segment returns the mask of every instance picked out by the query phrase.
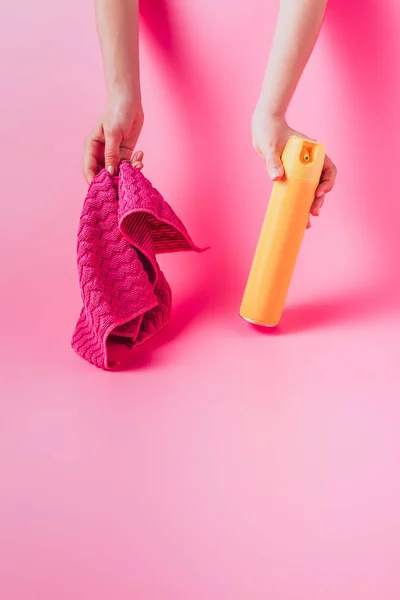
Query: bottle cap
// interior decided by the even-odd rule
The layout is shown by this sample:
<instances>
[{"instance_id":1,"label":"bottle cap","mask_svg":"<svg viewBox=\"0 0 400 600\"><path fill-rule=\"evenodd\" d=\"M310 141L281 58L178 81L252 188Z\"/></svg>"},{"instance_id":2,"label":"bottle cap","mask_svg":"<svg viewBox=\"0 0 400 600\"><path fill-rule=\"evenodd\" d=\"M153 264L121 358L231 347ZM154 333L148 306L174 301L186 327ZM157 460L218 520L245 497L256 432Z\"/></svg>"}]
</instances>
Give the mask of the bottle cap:
<instances>
[{"instance_id":1,"label":"bottle cap","mask_svg":"<svg viewBox=\"0 0 400 600\"><path fill-rule=\"evenodd\" d=\"M321 175L325 157L325 149L324 145L312 140L301 138L297 136L293 136L289 139L282 156L282 160L284 167L286 176L308 181L313 182L319 181Z\"/></svg>"}]
</instances>

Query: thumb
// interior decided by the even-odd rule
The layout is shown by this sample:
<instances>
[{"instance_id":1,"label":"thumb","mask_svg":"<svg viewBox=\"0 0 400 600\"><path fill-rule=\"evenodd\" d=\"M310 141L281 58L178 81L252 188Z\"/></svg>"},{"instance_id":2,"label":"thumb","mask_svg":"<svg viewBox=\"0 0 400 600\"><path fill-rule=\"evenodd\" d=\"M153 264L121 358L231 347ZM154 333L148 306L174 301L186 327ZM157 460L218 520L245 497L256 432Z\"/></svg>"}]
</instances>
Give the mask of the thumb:
<instances>
[{"instance_id":1,"label":"thumb","mask_svg":"<svg viewBox=\"0 0 400 600\"><path fill-rule=\"evenodd\" d=\"M284 172L283 164L282 164L279 152L275 149L270 152L267 156L266 163L267 167L267 171L272 181L277 181L283 178Z\"/></svg>"},{"instance_id":2,"label":"thumb","mask_svg":"<svg viewBox=\"0 0 400 600\"><path fill-rule=\"evenodd\" d=\"M105 161L105 166L110 175L113 175L117 173L120 160L120 144L122 140L121 136L117 133L113 132L105 132L105 151L104 155Z\"/></svg>"}]
</instances>

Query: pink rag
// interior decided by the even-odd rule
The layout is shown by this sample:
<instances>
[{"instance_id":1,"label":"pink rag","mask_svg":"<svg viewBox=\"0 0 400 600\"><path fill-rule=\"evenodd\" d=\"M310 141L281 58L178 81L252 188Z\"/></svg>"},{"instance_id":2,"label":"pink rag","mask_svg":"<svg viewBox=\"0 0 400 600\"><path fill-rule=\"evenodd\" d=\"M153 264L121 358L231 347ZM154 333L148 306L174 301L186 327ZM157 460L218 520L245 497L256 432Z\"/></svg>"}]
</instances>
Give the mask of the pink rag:
<instances>
[{"instance_id":1,"label":"pink rag","mask_svg":"<svg viewBox=\"0 0 400 600\"><path fill-rule=\"evenodd\" d=\"M83 307L72 340L72 347L84 358L98 367L108 369L114 366L108 363L107 342L110 335L125 338L133 347L141 344L158 332L168 323L171 307L171 290L156 260L156 254L190 250L203 251L194 245L184 226L169 205L139 170L126 163L121 163L119 177L111 177L104 169L97 175L90 186L84 203L78 232L77 261Z\"/></svg>"}]
</instances>

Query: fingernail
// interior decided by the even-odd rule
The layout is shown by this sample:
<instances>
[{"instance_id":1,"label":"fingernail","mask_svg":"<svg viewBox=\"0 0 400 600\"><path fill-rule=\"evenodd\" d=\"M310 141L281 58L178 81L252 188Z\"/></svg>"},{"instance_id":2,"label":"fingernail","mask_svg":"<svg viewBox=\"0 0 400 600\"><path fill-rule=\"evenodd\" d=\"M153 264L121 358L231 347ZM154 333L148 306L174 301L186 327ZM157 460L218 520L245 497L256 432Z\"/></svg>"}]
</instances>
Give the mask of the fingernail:
<instances>
[{"instance_id":1,"label":"fingernail","mask_svg":"<svg viewBox=\"0 0 400 600\"><path fill-rule=\"evenodd\" d=\"M323 196L325 192L322 190L320 190L316 192L316 197L319 198Z\"/></svg>"},{"instance_id":2,"label":"fingernail","mask_svg":"<svg viewBox=\"0 0 400 600\"><path fill-rule=\"evenodd\" d=\"M275 168L271 170L272 179L276 179L281 177L281 171L278 169Z\"/></svg>"},{"instance_id":3,"label":"fingernail","mask_svg":"<svg viewBox=\"0 0 400 600\"><path fill-rule=\"evenodd\" d=\"M109 173L112 177L114 174L114 170L115 172L114 166L111 165L107 167L108 174Z\"/></svg>"}]
</instances>

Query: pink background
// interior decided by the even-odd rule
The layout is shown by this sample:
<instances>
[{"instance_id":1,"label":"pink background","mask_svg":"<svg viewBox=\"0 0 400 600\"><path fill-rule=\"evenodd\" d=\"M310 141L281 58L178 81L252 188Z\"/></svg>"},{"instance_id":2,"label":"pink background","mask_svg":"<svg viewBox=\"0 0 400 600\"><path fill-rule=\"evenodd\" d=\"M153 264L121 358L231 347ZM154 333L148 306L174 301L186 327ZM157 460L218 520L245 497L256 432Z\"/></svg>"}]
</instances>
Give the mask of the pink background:
<instances>
[{"instance_id":1,"label":"pink background","mask_svg":"<svg viewBox=\"0 0 400 600\"><path fill-rule=\"evenodd\" d=\"M2 3L0 25L0 71L2 76L0 138L2 180L1 249L0 594L4 600L38 599L243 600L399 599L400 595L400 486L399 261L400 6L398 0L332 0L321 38L292 105L290 124L325 142L340 171L337 186L304 243L280 332L263 335L237 318L238 308L270 190L264 167L251 148L250 117L258 93L279 1L255 0L248 2L157 0L143 2L142 39L143 91L146 121L140 146L145 150L145 172L182 217L197 243L213 246L208 254L165 257L161 262L175 292L174 317L169 329L145 347L126 356L124 372L105 373L85 363L69 349L70 339L80 307L75 261L75 234L85 187L80 171L82 141L104 103L103 78L91 2L40 0L31 4Z\"/></svg>"}]
</instances>

